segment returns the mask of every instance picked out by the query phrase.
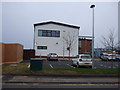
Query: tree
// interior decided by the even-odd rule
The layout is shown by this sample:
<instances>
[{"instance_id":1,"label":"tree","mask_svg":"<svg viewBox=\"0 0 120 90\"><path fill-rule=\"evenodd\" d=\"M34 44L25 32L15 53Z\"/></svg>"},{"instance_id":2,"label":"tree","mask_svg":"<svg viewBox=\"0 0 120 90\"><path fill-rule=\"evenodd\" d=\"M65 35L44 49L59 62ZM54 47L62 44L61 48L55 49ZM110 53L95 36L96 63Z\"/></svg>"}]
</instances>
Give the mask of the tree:
<instances>
[{"instance_id":1,"label":"tree","mask_svg":"<svg viewBox=\"0 0 120 90\"><path fill-rule=\"evenodd\" d=\"M114 31L115 30L109 30L108 36L107 37L103 36L102 35L102 39L101 43L104 45L105 49L108 49L106 50L111 51L116 50L118 43L116 43L115 39L116 41L116 37Z\"/></svg>"},{"instance_id":2,"label":"tree","mask_svg":"<svg viewBox=\"0 0 120 90\"><path fill-rule=\"evenodd\" d=\"M119 55L120 53L120 41L119 41L117 47L117 51Z\"/></svg>"},{"instance_id":3,"label":"tree","mask_svg":"<svg viewBox=\"0 0 120 90\"><path fill-rule=\"evenodd\" d=\"M74 33L70 33L69 30L65 36L63 36L63 39L66 45L66 50L68 50L69 57L70 57L71 52L74 48L74 45L76 42L75 38L76 40L75 35L76 37L75 31ZM75 48L76 48L76 47L75 46ZM69 58L69 59L70 59L71 58Z\"/></svg>"},{"instance_id":4,"label":"tree","mask_svg":"<svg viewBox=\"0 0 120 90\"><path fill-rule=\"evenodd\" d=\"M117 49L118 43L116 43L116 36L114 32L114 28L113 30L109 30L108 36L106 37L102 36L102 41L101 41L107 51L107 52L111 52L113 55L113 51L115 51ZM113 59L111 63L111 68L113 68Z\"/></svg>"}]
</instances>

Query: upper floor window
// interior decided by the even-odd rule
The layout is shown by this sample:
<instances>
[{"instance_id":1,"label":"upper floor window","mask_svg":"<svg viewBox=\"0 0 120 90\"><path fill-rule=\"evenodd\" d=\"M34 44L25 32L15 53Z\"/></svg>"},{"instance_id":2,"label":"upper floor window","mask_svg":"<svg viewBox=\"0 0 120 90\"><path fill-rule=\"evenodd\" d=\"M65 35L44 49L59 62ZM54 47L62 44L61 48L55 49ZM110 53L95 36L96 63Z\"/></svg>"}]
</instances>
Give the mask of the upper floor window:
<instances>
[{"instance_id":1,"label":"upper floor window","mask_svg":"<svg viewBox=\"0 0 120 90\"><path fill-rule=\"evenodd\" d=\"M38 30L38 36L42 36L42 31L40 30Z\"/></svg>"},{"instance_id":2,"label":"upper floor window","mask_svg":"<svg viewBox=\"0 0 120 90\"><path fill-rule=\"evenodd\" d=\"M49 37L60 37L60 31L54 30L38 30L38 36Z\"/></svg>"}]
</instances>

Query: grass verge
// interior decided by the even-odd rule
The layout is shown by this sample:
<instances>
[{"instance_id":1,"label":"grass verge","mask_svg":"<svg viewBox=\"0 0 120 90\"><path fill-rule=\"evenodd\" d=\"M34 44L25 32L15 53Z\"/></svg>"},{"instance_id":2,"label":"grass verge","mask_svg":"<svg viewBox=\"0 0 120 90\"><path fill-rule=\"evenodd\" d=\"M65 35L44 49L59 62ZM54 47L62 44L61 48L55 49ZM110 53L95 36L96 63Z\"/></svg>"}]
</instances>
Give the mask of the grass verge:
<instances>
[{"instance_id":1,"label":"grass verge","mask_svg":"<svg viewBox=\"0 0 120 90\"><path fill-rule=\"evenodd\" d=\"M84 68L44 68L40 71L31 71L28 67L29 63L21 63L17 64L3 64L2 67L2 73L5 74L11 73L14 74L118 74L118 71L120 71L120 69L98 69Z\"/></svg>"}]
</instances>

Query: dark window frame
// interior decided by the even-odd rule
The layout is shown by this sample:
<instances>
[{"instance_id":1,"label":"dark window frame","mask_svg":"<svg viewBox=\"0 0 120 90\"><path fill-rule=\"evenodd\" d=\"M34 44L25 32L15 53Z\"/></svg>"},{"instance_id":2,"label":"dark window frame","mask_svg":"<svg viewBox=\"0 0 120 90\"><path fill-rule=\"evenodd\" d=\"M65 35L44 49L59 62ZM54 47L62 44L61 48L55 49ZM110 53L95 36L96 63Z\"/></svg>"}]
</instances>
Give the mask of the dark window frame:
<instances>
[{"instance_id":1,"label":"dark window frame","mask_svg":"<svg viewBox=\"0 0 120 90\"><path fill-rule=\"evenodd\" d=\"M60 31L58 30L38 30L38 37L60 37ZM42 34L39 34L40 31Z\"/></svg>"},{"instance_id":2,"label":"dark window frame","mask_svg":"<svg viewBox=\"0 0 120 90\"><path fill-rule=\"evenodd\" d=\"M46 50L47 50L47 46L37 46L37 49Z\"/></svg>"},{"instance_id":3,"label":"dark window frame","mask_svg":"<svg viewBox=\"0 0 120 90\"><path fill-rule=\"evenodd\" d=\"M47 37L52 37L52 31L51 30L47 30Z\"/></svg>"}]
</instances>

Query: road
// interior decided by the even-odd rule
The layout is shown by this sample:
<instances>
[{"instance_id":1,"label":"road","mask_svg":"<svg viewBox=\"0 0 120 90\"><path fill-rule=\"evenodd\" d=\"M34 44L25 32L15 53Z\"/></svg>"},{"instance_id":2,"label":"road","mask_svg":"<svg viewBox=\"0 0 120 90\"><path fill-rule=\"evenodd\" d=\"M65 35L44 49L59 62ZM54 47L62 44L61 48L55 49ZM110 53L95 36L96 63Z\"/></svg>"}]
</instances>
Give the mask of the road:
<instances>
[{"instance_id":1,"label":"road","mask_svg":"<svg viewBox=\"0 0 120 90\"><path fill-rule=\"evenodd\" d=\"M93 67L96 68L111 68L112 64L113 66L113 68L120 68L120 61L112 61L114 62L110 61L106 61L96 60L93 62L95 66Z\"/></svg>"},{"instance_id":2,"label":"road","mask_svg":"<svg viewBox=\"0 0 120 90\"><path fill-rule=\"evenodd\" d=\"M69 60L64 61L60 60L62 61L44 61L43 64L43 68L76 68L72 66L72 61L67 61Z\"/></svg>"},{"instance_id":3,"label":"road","mask_svg":"<svg viewBox=\"0 0 120 90\"><path fill-rule=\"evenodd\" d=\"M52 84L51 86L50 84L41 84L41 85L39 85L34 83L34 84L31 85L3 85L3 88L49 88L50 89L50 88L114 88L114 89L111 89L111 90L119 90L120 89L117 84L116 85L106 84L106 85L105 84L59 84L59 85L58 84ZM117 88L115 89L115 88ZM119 88L119 89L118 88Z\"/></svg>"},{"instance_id":4,"label":"road","mask_svg":"<svg viewBox=\"0 0 120 90\"><path fill-rule=\"evenodd\" d=\"M2 81L3 88L57 88L55 87L60 88L71 88L69 87L74 88L94 88L92 87L97 88L118 88L118 84L119 86L118 82L119 82L117 77L111 77L113 78L109 77L50 77L46 76L48 77L44 76L14 76L10 77L12 76L8 76L3 78L3 83Z\"/></svg>"},{"instance_id":5,"label":"road","mask_svg":"<svg viewBox=\"0 0 120 90\"><path fill-rule=\"evenodd\" d=\"M67 60L63 61L65 60L54 61L50 61L44 60L43 64L43 68L77 68L74 66L72 66L72 61ZM93 60L94 65L93 63L95 69L96 68L111 68L111 67L113 63L113 68L120 68L120 60L119 62L117 61L112 61L114 62L108 61L95 60L94 62ZM83 68L89 68L87 67L80 67Z\"/></svg>"}]
</instances>

